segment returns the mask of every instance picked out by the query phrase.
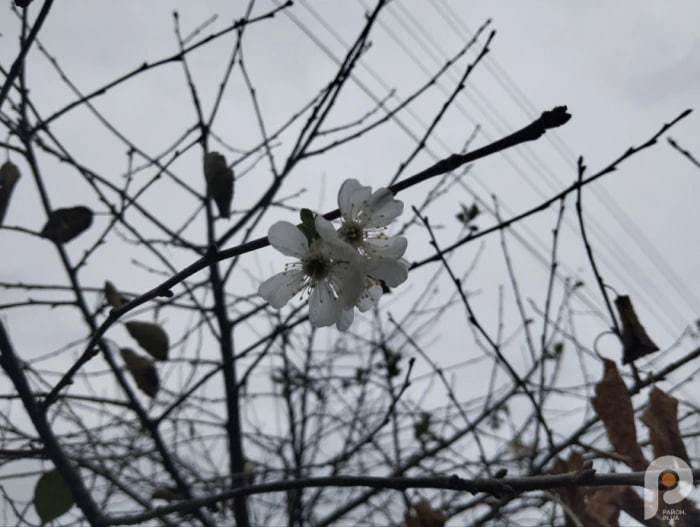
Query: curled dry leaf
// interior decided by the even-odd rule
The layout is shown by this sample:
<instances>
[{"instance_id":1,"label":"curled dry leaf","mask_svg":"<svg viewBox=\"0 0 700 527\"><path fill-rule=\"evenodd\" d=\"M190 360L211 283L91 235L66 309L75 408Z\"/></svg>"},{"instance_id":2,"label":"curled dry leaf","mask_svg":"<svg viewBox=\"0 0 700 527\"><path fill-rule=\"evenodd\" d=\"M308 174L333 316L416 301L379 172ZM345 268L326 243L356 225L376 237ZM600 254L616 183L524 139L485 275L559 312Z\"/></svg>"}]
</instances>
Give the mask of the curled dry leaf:
<instances>
[{"instance_id":1,"label":"curled dry leaf","mask_svg":"<svg viewBox=\"0 0 700 527\"><path fill-rule=\"evenodd\" d=\"M159 388L159 377L153 361L138 354L129 348L122 348L120 352L126 366L133 378L137 386L146 394L152 398L156 396Z\"/></svg>"},{"instance_id":2,"label":"curled dry leaf","mask_svg":"<svg viewBox=\"0 0 700 527\"><path fill-rule=\"evenodd\" d=\"M649 407L641 418L642 422L649 428L650 440L653 447L655 458L667 455L677 456L689 464L689 457L680 432L677 417L678 400L655 387L649 394Z\"/></svg>"},{"instance_id":3,"label":"curled dry leaf","mask_svg":"<svg viewBox=\"0 0 700 527\"><path fill-rule=\"evenodd\" d=\"M582 525L586 527L619 527L617 521L620 509L617 500L618 494L624 490L618 487L598 489L594 487L576 486L564 486L555 489L562 503L566 527L578 527ZM579 452L573 451L568 460L558 459L551 472L552 474L581 473L590 468L587 460L585 461Z\"/></svg>"},{"instance_id":4,"label":"curled dry leaf","mask_svg":"<svg viewBox=\"0 0 700 527\"><path fill-rule=\"evenodd\" d=\"M224 156L216 152L210 152L204 155L204 173L207 186L207 196L214 199L219 211L220 216L226 218L230 218L230 212L233 195L233 187L234 179L232 170L227 164Z\"/></svg>"},{"instance_id":5,"label":"curled dry leaf","mask_svg":"<svg viewBox=\"0 0 700 527\"><path fill-rule=\"evenodd\" d=\"M585 501L590 492L586 487L566 486L555 489L561 500L569 509L564 509L564 513L572 512L576 517L581 518L585 515ZM583 458L580 452L572 451L568 460L558 459L555 464L551 472L553 474L562 474L579 471L583 465ZM566 514L566 526L569 527L575 525Z\"/></svg>"},{"instance_id":6,"label":"curled dry leaf","mask_svg":"<svg viewBox=\"0 0 700 527\"><path fill-rule=\"evenodd\" d=\"M626 295L616 297L615 302L622 324L623 364L629 363L645 355L658 351L658 346L650 339L641 323L640 323L632 305L630 297Z\"/></svg>"},{"instance_id":7,"label":"curled dry leaf","mask_svg":"<svg viewBox=\"0 0 700 527\"><path fill-rule=\"evenodd\" d=\"M114 308L119 308L123 304L121 296L116 288L111 281L105 281L104 287L104 291L107 302Z\"/></svg>"},{"instance_id":8,"label":"curled dry leaf","mask_svg":"<svg viewBox=\"0 0 700 527\"><path fill-rule=\"evenodd\" d=\"M9 203L10 198L15 185L20 177L20 172L16 165L9 161L6 161L0 168L0 225L2 225Z\"/></svg>"},{"instance_id":9,"label":"curled dry leaf","mask_svg":"<svg viewBox=\"0 0 700 527\"><path fill-rule=\"evenodd\" d=\"M586 505L586 517L585 526L596 527L619 527L618 519L620 511L620 507L617 502L618 497L624 490L624 488L618 487L596 488L589 498Z\"/></svg>"},{"instance_id":10,"label":"curled dry leaf","mask_svg":"<svg viewBox=\"0 0 700 527\"><path fill-rule=\"evenodd\" d=\"M128 332L138 343L141 347L157 360L167 360L168 356L169 340L167 334L160 325L154 323L138 321L130 321L125 324Z\"/></svg>"},{"instance_id":11,"label":"curled dry leaf","mask_svg":"<svg viewBox=\"0 0 700 527\"><path fill-rule=\"evenodd\" d=\"M441 512L433 510L428 501L424 499L422 499L412 506L416 513L415 516L408 511L405 515L405 522L406 527L443 527L445 524L448 518Z\"/></svg>"},{"instance_id":12,"label":"curled dry leaf","mask_svg":"<svg viewBox=\"0 0 700 527\"><path fill-rule=\"evenodd\" d=\"M644 499L636 493L631 486L626 486L621 488L619 493L616 498L616 502L620 509L643 525L650 527L668 527L667 523L658 518L644 519Z\"/></svg>"},{"instance_id":13,"label":"curled dry leaf","mask_svg":"<svg viewBox=\"0 0 700 527\"><path fill-rule=\"evenodd\" d=\"M88 207L82 206L57 209L50 214L47 222L39 235L56 243L65 243L73 239L90 227L93 217L93 213Z\"/></svg>"},{"instance_id":14,"label":"curled dry leaf","mask_svg":"<svg viewBox=\"0 0 700 527\"><path fill-rule=\"evenodd\" d=\"M635 470L642 471L646 469L648 464L643 455L637 439L632 402L628 394L627 388L619 373L615 364L609 360L604 360L604 377L595 387L596 396L592 399L592 404L596 412L604 424L609 440L618 454L625 456L629 459L628 465Z\"/></svg>"}]
</instances>

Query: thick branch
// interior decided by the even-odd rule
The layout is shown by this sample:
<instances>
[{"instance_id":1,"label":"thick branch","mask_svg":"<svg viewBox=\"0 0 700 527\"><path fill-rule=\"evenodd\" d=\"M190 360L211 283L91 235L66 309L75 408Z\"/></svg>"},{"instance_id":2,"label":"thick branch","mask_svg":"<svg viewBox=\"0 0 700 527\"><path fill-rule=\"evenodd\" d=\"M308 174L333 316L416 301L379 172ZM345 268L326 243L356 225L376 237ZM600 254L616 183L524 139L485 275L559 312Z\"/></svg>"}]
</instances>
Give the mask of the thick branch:
<instances>
[{"instance_id":1,"label":"thick branch","mask_svg":"<svg viewBox=\"0 0 700 527\"><path fill-rule=\"evenodd\" d=\"M0 320L0 365L12 381L37 432L43 443L43 450L50 458L73 495L75 502L82 511L87 521L93 526L100 526L105 525L105 520L82 480L78 472L62 449L47 420L46 415L38 405L3 325Z\"/></svg>"},{"instance_id":2,"label":"thick branch","mask_svg":"<svg viewBox=\"0 0 700 527\"><path fill-rule=\"evenodd\" d=\"M404 490L412 488L431 489L445 489L474 494L483 492L496 496L513 495L521 492L566 487L598 487L628 485L643 487L645 482L645 472L597 474L592 469L561 474L543 475L528 477L500 478L483 478L463 479L455 475L444 477L389 478L365 476L342 476L310 478L272 482L233 490L203 498L184 501L141 514L109 518L109 525L134 525L172 513L184 512L230 499L241 494L250 495L285 491L304 488L329 487L366 487L384 489ZM700 469L693 469L694 481L700 481Z\"/></svg>"}]
</instances>

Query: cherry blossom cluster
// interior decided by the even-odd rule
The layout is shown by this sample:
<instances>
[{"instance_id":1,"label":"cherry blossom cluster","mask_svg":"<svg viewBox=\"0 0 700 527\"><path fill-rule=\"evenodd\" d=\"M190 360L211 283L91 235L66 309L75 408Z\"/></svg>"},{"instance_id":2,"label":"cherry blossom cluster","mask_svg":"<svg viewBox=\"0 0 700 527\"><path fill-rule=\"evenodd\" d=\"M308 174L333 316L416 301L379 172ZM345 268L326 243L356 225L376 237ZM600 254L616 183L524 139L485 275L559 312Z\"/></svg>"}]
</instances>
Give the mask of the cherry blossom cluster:
<instances>
[{"instance_id":1,"label":"cherry blossom cluster","mask_svg":"<svg viewBox=\"0 0 700 527\"><path fill-rule=\"evenodd\" d=\"M285 265L285 269L262 283L257 292L274 308L279 309L299 292L309 305L309 319L316 328L335 324L340 331L346 331L353 322L355 308L364 313L376 304L386 287L396 287L407 279L409 262L403 258L407 245L407 239L401 236L388 237L386 233L387 226L403 212L403 203L395 199L391 191L382 187L373 192L370 186L362 186L356 179L348 179L342 185L338 194L338 204L341 216L340 227L305 208L301 214L302 223L298 225L283 221L273 224L268 231L269 242L278 251L297 260Z\"/></svg>"}]
</instances>

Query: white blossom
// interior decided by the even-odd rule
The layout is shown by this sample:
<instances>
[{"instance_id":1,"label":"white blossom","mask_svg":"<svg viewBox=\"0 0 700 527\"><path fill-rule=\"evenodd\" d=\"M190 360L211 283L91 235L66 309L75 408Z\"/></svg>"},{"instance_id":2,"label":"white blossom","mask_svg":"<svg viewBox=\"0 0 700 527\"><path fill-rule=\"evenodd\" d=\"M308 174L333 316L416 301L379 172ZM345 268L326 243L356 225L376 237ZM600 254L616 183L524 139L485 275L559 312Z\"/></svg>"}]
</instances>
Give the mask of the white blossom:
<instances>
[{"instance_id":1,"label":"white blossom","mask_svg":"<svg viewBox=\"0 0 700 527\"><path fill-rule=\"evenodd\" d=\"M394 198L393 193L386 188L379 188L372 194L371 187L363 186L355 179L348 179L342 185L338 193L338 203L341 215L342 224L338 232L340 238L354 247L361 253L372 259L396 260L402 257L407 247L407 239L400 236L388 237L385 232L387 226L403 212L403 202Z\"/></svg>"},{"instance_id":2,"label":"white blossom","mask_svg":"<svg viewBox=\"0 0 700 527\"><path fill-rule=\"evenodd\" d=\"M259 286L258 293L275 308L282 308L297 292L309 302L309 319L314 326L319 327L331 325L339 320L345 310L354 306L363 292L366 276L364 272L364 264L353 249L345 243L339 243L337 237L329 239L317 238L310 242L298 227L288 222L280 221L271 226L268 233L270 244L285 255L295 257L297 261L287 264L284 271L273 276L265 281ZM318 232L322 232L329 222L318 215L315 221Z\"/></svg>"},{"instance_id":3,"label":"white blossom","mask_svg":"<svg viewBox=\"0 0 700 527\"><path fill-rule=\"evenodd\" d=\"M337 195L342 224L337 230L331 222L318 215L314 217L310 211L302 210L302 228L287 222L277 222L269 230L268 237L272 246L287 256L296 257L297 261L286 265L284 271L273 276L260 285L258 293L278 310L300 291L309 303L309 318L313 325L319 327L335 324L343 332L350 327L354 319L354 309L364 312L373 307L382 295L385 286L395 287L407 280L409 263L403 257L408 242L403 236L388 237L386 233L387 226L403 212L403 203L395 199L391 191L382 187L374 192L353 178L344 182Z\"/></svg>"}]
</instances>

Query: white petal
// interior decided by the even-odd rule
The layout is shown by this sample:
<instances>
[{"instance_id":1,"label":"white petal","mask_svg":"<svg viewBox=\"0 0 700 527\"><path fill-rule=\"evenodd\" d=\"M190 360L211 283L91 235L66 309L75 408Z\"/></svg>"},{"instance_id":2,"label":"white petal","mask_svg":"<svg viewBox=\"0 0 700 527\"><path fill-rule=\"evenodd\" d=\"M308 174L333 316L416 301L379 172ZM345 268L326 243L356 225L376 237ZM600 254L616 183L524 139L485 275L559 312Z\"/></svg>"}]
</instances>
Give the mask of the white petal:
<instances>
[{"instance_id":1,"label":"white petal","mask_svg":"<svg viewBox=\"0 0 700 527\"><path fill-rule=\"evenodd\" d=\"M383 293L382 286L374 284L368 289L364 292L360 300L357 305L359 311L364 313L371 308L376 304Z\"/></svg>"},{"instance_id":2,"label":"white petal","mask_svg":"<svg viewBox=\"0 0 700 527\"><path fill-rule=\"evenodd\" d=\"M386 226L403 212L403 202L399 200L394 199L392 192L385 188L380 188L372 194L365 207L364 212L365 216L362 221L367 228L373 228Z\"/></svg>"},{"instance_id":3,"label":"white petal","mask_svg":"<svg viewBox=\"0 0 700 527\"><path fill-rule=\"evenodd\" d=\"M352 264L346 265L338 265L333 271L333 273L340 283L340 301L343 307L347 309L355 305L363 292L366 279L365 266L362 260L356 259Z\"/></svg>"},{"instance_id":4,"label":"white petal","mask_svg":"<svg viewBox=\"0 0 700 527\"><path fill-rule=\"evenodd\" d=\"M395 287L407 280L409 263L406 259L400 259L395 261L373 260L367 270L367 274L374 278L382 280L390 287Z\"/></svg>"},{"instance_id":5,"label":"white petal","mask_svg":"<svg viewBox=\"0 0 700 527\"><path fill-rule=\"evenodd\" d=\"M362 208L364 203L371 195L371 187L362 186L356 179L348 179L342 184L338 194L338 203L341 214L345 221L350 221L355 218Z\"/></svg>"},{"instance_id":6,"label":"white petal","mask_svg":"<svg viewBox=\"0 0 700 527\"><path fill-rule=\"evenodd\" d=\"M349 209L350 203L350 199L353 193L361 187L360 183L355 179L346 179L343 183L340 188L338 194L338 204L341 214L345 214Z\"/></svg>"},{"instance_id":7,"label":"white petal","mask_svg":"<svg viewBox=\"0 0 700 527\"><path fill-rule=\"evenodd\" d=\"M321 238L325 241L333 241L339 238L338 234L335 228L332 223L320 215L315 216L315 223L316 229Z\"/></svg>"},{"instance_id":8,"label":"white petal","mask_svg":"<svg viewBox=\"0 0 700 527\"><path fill-rule=\"evenodd\" d=\"M368 256L372 258L379 258L389 260L396 260L402 257L407 247L407 242L406 238L399 236L386 239L369 239L365 241L364 246Z\"/></svg>"},{"instance_id":9,"label":"white petal","mask_svg":"<svg viewBox=\"0 0 700 527\"><path fill-rule=\"evenodd\" d=\"M272 307L278 309L285 305L299 290L303 282L304 276L302 270L291 270L286 272L276 274L262 283L258 289L258 294L268 301Z\"/></svg>"},{"instance_id":10,"label":"white petal","mask_svg":"<svg viewBox=\"0 0 700 527\"><path fill-rule=\"evenodd\" d=\"M342 310L336 322L336 326L339 331L345 331L351 326L354 319L354 308Z\"/></svg>"},{"instance_id":11,"label":"white petal","mask_svg":"<svg viewBox=\"0 0 700 527\"><path fill-rule=\"evenodd\" d=\"M293 224L285 221L279 221L272 225L268 232L268 239L271 245L276 249L286 255L299 258L303 258L308 252L309 246L306 236Z\"/></svg>"},{"instance_id":12,"label":"white petal","mask_svg":"<svg viewBox=\"0 0 700 527\"><path fill-rule=\"evenodd\" d=\"M352 263L361 258L361 257L357 250L338 236L330 235L327 239L322 236L320 249L324 255L335 260L337 262Z\"/></svg>"},{"instance_id":13,"label":"white petal","mask_svg":"<svg viewBox=\"0 0 700 527\"><path fill-rule=\"evenodd\" d=\"M312 324L316 327L323 327L331 325L338 319L340 308L337 301L333 296L329 287L326 281L322 280L317 283L312 292L309 301L309 318Z\"/></svg>"},{"instance_id":14,"label":"white petal","mask_svg":"<svg viewBox=\"0 0 700 527\"><path fill-rule=\"evenodd\" d=\"M355 190L349 198L346 212L342 214L345 221L353 221L357 219L361 216L366 205L371 196L371 187L367 186L362 186Z\"/></svg>"}]
</instances>

